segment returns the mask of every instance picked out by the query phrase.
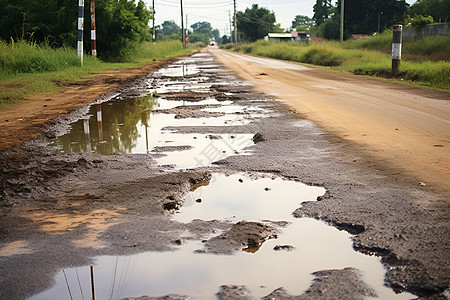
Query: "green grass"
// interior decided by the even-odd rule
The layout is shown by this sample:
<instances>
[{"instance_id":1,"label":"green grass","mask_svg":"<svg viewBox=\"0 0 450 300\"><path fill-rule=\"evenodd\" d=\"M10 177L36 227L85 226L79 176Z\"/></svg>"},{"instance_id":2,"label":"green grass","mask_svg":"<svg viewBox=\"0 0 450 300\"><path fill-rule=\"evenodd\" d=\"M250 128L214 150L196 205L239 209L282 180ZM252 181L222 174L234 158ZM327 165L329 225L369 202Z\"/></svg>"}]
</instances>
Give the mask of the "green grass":
<instances>
[{"instance_id":1,"label":"green grass","mask_svg":"<svg viewBox=\"0 0 450 300\"><path fill-rule=\"evenodd\" d=\"M124 58L125 63L106 63L89 55L84 55L84 64L82 68L75 49L69 48L62 48L54 49L47 45L39 45L23 41L7 43L0 40L0 108L25 100L32 95L44 93L57 92L59 89L56 83L61 82L76 81L104 70L129 67L151 63L159 59L177 56L192 51L192 48L184 50L180 41L171 41L154 43L143 43L137 46L130 56Z\"/></svg>"},{"instance_id":2,"label":"green grass","mask_svg":"<svg viewBox=\"0 0 450 300\"><path fill-rule=\"evenodd\" d=\"M420 40L403 43L402 60L399 73L391 74L391 63L392 31L377 36L354 40L350 40L343 43L331 41L312 43L279 43L260 41L242 46L241 51L256 55L297 62L329 67L338 71L345 71L360 74L400 79L419 85L437 89L450 90L450 65L448 61L450 50L450 37L431 37Z\"/></svg>"},{"instance_id":3,"label":"green grass","mask_svg":"<svg viewBox=\"0 0 450 300\"><path fill-rule=\"evenodd\" d=\"M163 58L167 58L191 52L192 48L183 48L181 42L177 41L165 41L154 44L154 46L152 42L145 42L137 46L133 52L127 57L124 60L128 62L133 62L141 64L146 63L150 63L157 59Z\"/></svg>"}]
</instances>

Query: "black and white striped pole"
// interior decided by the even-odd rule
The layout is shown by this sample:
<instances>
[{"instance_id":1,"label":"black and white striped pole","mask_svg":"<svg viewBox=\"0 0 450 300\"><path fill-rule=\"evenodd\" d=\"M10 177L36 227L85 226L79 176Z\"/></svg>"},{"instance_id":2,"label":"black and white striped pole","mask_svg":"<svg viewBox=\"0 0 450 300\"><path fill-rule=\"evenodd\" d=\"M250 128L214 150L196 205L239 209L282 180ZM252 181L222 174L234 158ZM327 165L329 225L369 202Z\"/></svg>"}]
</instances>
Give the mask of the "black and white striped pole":
<instances>
[{"instance_id":1,"label":"black and white striped pole","mask_svg":"<svg viewBox=\"0 0 450 300\"><path fill-rule=\"evenodd\" d=\"M81 66L83 66L83 39L84 19L84 0L79 0L78 13L78 34L77 49L77 53L81 63Z\"/></svg>"},{"instance_id":2,"label":"black and white striped pole","mask_svg":"<svg viewBox=\"0 0 450 300\"><path fill-rule=\"evenodd\" d=\"M97 56L96 39L96 34L95 15L95 0L91 0L90 6L91 18L91 42L92 56L96 57Z\"/></svg>"},{"instance_id":3,"label":"black and white striped pole","mask_svg":"<svg viewBox=\"0 0 450 300\"><path fill-rule=\"evenodd\" d=\"M392 71L391 71L393 74L398 72L399 70L401 58L402 35L402 25L394 25L393 28L393 32L392 53Z\"/></svg>"}]
</instances>

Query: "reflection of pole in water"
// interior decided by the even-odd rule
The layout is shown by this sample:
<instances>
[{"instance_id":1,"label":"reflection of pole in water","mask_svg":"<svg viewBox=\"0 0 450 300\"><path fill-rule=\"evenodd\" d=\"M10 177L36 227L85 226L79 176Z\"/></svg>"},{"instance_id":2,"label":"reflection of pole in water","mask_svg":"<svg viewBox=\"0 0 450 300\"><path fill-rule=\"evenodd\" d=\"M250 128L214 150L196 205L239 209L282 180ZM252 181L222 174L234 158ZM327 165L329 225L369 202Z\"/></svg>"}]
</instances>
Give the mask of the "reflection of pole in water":
<instances>
[{"instance_id":1,"label":"reflection of pole in water","mask_svg":"<svg viewBox=\"0 0 450 300\"><path fill-rule=\"evenodd\" d=\"M103 141L103 137L102 120L102 115L101 104L97 104L97 118L98 126L99 142L101 142Z\"/></svg>"},{"instance_id":2,"label":"reflection of pole in water","mask_svg":"<svg viewBox=\"0 0 450 300\"><path fill-rule=\"evenodd\" d=\"M90 266L91 283L92 296L92 300L95 300L95 292L94 277L94 273L93 266Z\"/></svg>"},{"instance_id":3,"label":"reflection of pole in water","mask_svg":"<svg viewBox=\"0 0 450 300\"><path fill-rule=\"evenodd\" d=\"M146 144L146 153L149 154L149 146L148 131L148 126L149 125L145 124L145 128Z\"/></svg>"},{"instance_id":4,"label":"reflection of pole in water","mask_svg":"<svg viewBox=\"0 0 450 300\"><path fill-rule=\"evenodd\" d=\"M86 152L90 152L91 150L90 132L89 124L89 120L87 119L83 119L83 126L86 149Z\"/></svg>"}]
</instances>

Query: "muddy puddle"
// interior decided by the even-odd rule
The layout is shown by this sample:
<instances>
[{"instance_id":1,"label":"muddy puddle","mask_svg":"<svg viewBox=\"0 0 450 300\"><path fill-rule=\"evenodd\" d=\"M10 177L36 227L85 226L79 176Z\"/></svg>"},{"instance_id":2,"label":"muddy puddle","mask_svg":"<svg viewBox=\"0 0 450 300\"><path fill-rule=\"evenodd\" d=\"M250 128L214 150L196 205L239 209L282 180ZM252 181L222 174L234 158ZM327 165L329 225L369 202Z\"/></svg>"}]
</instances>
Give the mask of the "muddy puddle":
<instances>
[{"instance_id":1,"label":"muddy puddle","mask_svg":"<svg viewBox=\"0 0 450 300\"><path fill-rule=\"evenodd\" d=\"M312 273L319 270L338 269L353 267L362 271L364 282L376 292L380 299L412 299L412 294L397 294L383 285L385 272L379 258L364 255L353 250L351 237L347 232L339 230L320 221L308 218L296 219L291 213L305 201L312 201L325 192L324 188L307 186L299 182L283 180L279 178L252 178L244 174L214 174L211 180L198 187L185 196L185 203L178 213L172 215L174 220L184 223L200 218L206 220L214 219L236 223L241 220L255 221L277 227L280 232L277 238L267 240L256 248L243 250L231 255L223 255L211 254L204 250L205 241L213 236L204 236L204 241L197 241L188 230L181 234L180 240L184 242L173 252L149 252L126 256L102 256L95 258L94 271L95 292L98 299L120 299L126 297L138 297L143 295L160 296L171 294L187 295L195 299L214 299L221 285L244 285L250 288L255 297L263 297L280 287L285 287L290 294L299 295L307 290L313 279ZM69 289L74 299L90 298L90 266L65 269L57 274L54 287L30 299L61 299L69 297Z\"/></svg>"},{"instance_id":2,"label":"muddy puddle","mask_svg":"<svg viewBox=\"0 0 450 300\"><path fill-rule=\"evenodd\" d=\"M159 70L140 87L117 95L105 102L92 105L87 113L69 125L66 133L51 142L57 153L89 152L104 155L119 153L130 153L134 154L151 153L160 154L157 160L160 165L170 165L180 168L189 168L209 165L213 162L237 154L249 154L244 149L252 145L252 134L238 133L218 134L210 135L207 128L200 133L184 134L169 129L172 128L203 126L240 126L248 124L255 118L263 118L269 114L270 110L240 105L232 101L215 99L210 86L225 83L205 75L205 68L209 72L217 73L216 65L196 65L194 56ZM221 94L226 99L227 95Z\"/></svg>"}]
</instances>

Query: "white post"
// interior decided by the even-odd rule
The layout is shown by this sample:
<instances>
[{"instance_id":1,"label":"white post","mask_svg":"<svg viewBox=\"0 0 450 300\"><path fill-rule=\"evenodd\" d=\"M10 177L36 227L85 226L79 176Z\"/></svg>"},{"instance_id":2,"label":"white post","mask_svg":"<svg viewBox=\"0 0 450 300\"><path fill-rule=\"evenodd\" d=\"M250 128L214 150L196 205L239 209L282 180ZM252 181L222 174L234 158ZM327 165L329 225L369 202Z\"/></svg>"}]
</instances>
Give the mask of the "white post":
<instances>
[{"instance_id":1,"label":"white post","mask_svg":"<svg viewBox=\"0 0 450 300\"><path fill-rule=\"evenodd\" d=\"M395 73L399 71L400 63L401 59L402 29L402 25L394 25L393 28L393 32L392 53L392 73Z\"/></svg>"}]
</instances>

